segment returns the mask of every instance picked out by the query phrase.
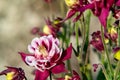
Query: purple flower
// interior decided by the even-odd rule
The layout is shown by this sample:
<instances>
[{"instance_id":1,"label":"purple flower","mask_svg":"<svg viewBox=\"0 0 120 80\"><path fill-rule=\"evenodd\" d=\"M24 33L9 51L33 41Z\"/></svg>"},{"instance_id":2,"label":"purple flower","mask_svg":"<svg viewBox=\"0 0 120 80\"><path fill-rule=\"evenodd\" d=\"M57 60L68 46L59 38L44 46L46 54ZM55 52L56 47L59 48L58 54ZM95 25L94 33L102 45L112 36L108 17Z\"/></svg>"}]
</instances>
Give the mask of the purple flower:
<instances>
[{"instance_id":1,"label":"purple flower","mask_svg":"<svg viewBox=\"0 0 120 80\"><path fill-rule=\"evenodd\" d=\"M46 80L49 75L50 71L51 72L54 74L55 74L59 73L64 72L66 71L65 66L63 62L65 60L69 59L71 57L72 49L72 45L70 45L64 52L60 47L59 49L60 44L58 39L53 37L52 35L47 35L49 36L43 36L39 38L34 38L31 43L28 47L28 51L32 54L26 54L23 52L19 52L23 60L27 65L35 67L37 69L36 73L36 77L35 80ZM43 77L40 77L41 76Z\"/></svg>"},{"instance_id":2,"label":"purple flower","mask_svg":"<svg viewBox=\"0 0 120 80\"><path fill-rule=\"evenodd\" d=\"M70 0L66 0L66 3L70 8L67 13L66 18L62 21L64 21L70 18L76 14L77 13L78 13L77 17L75 17L73 21L77 21L81 16L82 13L88 9L92 10L93 14L97 16L98 17L100 22L105 29L106 27L106 22L110 11L114 9L113 5L118 6L120 5L120 0L115 0L117 1L111 0L76 0L74 1Z\"/></svg>"},{"instance_id":3,"label":"purple flower","mask_svg":"<svg viewBox=\"0 0 120 80\"><path fill-rule=\"evenodd\" d=\"M43 36L44 35L50 35L50 34L54 36L57 36L57 33L60 32L60 28L62 27L61 23L62 25L61 20L63 19L60 18L54 19L52 22L49 18L45 20L46 22L46 24L43 28L43 33L41 33L39 34Z\"/></svg>"},{"instance_id":4,"label":"purple flower","mask_svg":"<svg viewBox=\"0 0 120 80\"><path fill-rule=\"evenodd\" d=\"M22 80L26 79L24 71L20 68L12 67L7 66L7 69L1 72L0 71L0 75L6 75L6 79L9 80Z\"/></svg>"},{"instance_id":5,"label":"purple flower","mask_svg":"<svg viewBox=\"0 0 120 80\"><path fill-rule=\"evenodd\" d=\"M101 37L101 32L99 31L95 32L92 34L92 40L90 42L91 46L92 44L94 48L100 51L103 51L104 49L104 48Z\"/></svg>"}]
</instances>

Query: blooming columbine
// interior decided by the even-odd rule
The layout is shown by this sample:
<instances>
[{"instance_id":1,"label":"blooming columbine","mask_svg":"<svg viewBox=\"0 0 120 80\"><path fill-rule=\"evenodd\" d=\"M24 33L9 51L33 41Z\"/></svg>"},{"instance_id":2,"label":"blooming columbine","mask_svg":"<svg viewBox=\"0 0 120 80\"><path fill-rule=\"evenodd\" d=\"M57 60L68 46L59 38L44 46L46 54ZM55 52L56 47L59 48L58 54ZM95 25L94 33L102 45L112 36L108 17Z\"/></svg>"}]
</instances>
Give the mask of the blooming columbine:
<instances>
[{"instance_id":1,"label":"blooming columbine","mask_svg":"<svg viewBox=\"0 0 120 80\"><path fill-rule=\"evenodd\" d=\"M12 67L8 67L7 65L7 69L1 72L0 71L0 75L6 75L6 80L22 80L26 79L24 71L20 68Z\"/></svg>"},{"instance_id":2,"label":"blooming columbine","mask_svg":"<svg viewBox=\"0 0 120 80\"><path fill-rule=\"evenodd\" d=\"M71 57L72 49L72 45L69 46L71 47L68 47L65 51L61 51L63 50L59 48L59 41L58 39L53 37L52 35L47 35L49 36L43 36L39 38L34 38L31 43L28 47L29 52L33 54L26 54L22 52L18 52L20 53L22 58L25 62L27 64L30 66L32 66L36 68L37 69L36 73L36 77L35 80L47 80L45 79L49 76L49 72L51 72L55 74L58 73L66 71L65 68L63 61L70 58Z\"/></svg>"}]
</instances>

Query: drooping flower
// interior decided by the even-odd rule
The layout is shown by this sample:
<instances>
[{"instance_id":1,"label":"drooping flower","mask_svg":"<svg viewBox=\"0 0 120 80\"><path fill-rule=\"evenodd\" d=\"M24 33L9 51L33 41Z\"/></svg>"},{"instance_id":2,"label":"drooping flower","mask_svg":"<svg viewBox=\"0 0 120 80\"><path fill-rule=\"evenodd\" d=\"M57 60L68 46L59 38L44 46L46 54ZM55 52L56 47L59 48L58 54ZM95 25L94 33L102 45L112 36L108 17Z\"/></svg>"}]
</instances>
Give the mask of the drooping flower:
<instances>
[{"instance_id":1,"label":"drooping flower","mask_svg":"<svg viewBox=\"0 0 120 80\"><path fill-rule=\"evenodd\" d=\"M60 22L62 19L58 17L58 18L53 20L52 22L49 18L45 20L46 22L46 24L43 28L43 33L40 33L40 35L50 35L50 34L54 36L57 36L57 33L60 32L60 28L62 27L62 23Z\"/></svg>"},{"instance_id":2,"label":"drooping flower","mask_svg":"<svg viewBox=\"0 0 120 80\"><path fill-rule=\"evenodd\" d=\"M103 42L102 44L101 32L99 31L95 32L92 34L92 40L90 42L91 46L92 44L94 48L100 51L103 51L104 49Z\"/></svg>"},{"instance_id":3,"label":"drooping flower","mask_svg":"<svg viewBox=\"0 0 120 80\"><path fill-rule=\"evenodd\" d=\"M7 66L7 69L1 72L0 71L0 75L6 75L6 80L22 80L26 79L25 74L22 68L11 67Z\"/></svg>"},{"instance_id":4,"label":"drooping flower","mask_svg":"<svg viewBox=\"0 0 120 80\"><path fill-rule=\"evenodd\" d=\"M89 3L85 0L65 0L66 5L70 8L69 9L64 20L62 21L64 21L72 17L77 13L77 15L73 20L73 22L76 22L78 20L80 20L78 19L82 16L81 15L85 10L93 8L95 6L92 4L87 4Z\"/></svg>"},{"instance_id":5,"label":"drooping flower","mask_svg":"<svg viewBox=\"0 0 120 80\"><path fill-rule=\"evenodd\" d=\"M94 72L96 72L98 68L99 64L93 64L93 68Z\"/></svg>"},{"instance_id":6,"label":"drooping flower","mask_svg":"<svg viewBox=\"0 0 120 80\"><path fill-rule=\"evenodd\" d=\"M36 76L35 80L46 80L50 73L50 72L54 74L55 74L59 73L64 72L66 71L65 66L63 62L65 60L69 59L71 57L72 49L72 45L70 45L65 51L61 51L63 50L59 48L60 44L58 39L53 37L52 35L47 35L49 36L43 36L39 38L34 38L31 43L28 47L28 51L32 54L26 54L23 52L19 52L23 60L27 65L35 67L37 69L36 72Z\"/></svg>"},{"instance_id":7,"label":"drooping flower","mask_svg":"<svg viewBox=\"0 0 120 80\"><path fill-rule=\"evenodd\" d=\"M114 57L116 60L120 60L120 47L117 47L113 48Z\"/></svg>"},{"instance_id":8,"label":"drooping flower","mask_svg":"<svg viewBox=\"0 0 120 80\"><path fill-rule=\"evenodd\" d=\"M104 28L106 28L106 24L108 16L110 11L113 11L114 7L114 6L118 6L120 4L120 0L115 0L117 1L111 0L73 0L75 1L71 0L65 0L67 5L70 7L70 8L67 13L66 18L65 17L64 21L72 17L73 16L77 13L78 13L77 17L73 19L75 20L72 21L77 21L81 16L82 13L88 9L90 9L93 13L94 15L98 17L100 22ZM118 13L114 15L116 15L117 16L120 14ZM112 13L114 14L114 12Z\"/></svg>"},{"instance_id":9,"label":"drooping flower","mask_svg":"<svg viewBox=\"0 0 120 80\"><path fill-rule=\"evenodd\" d=\"M59 78L56 80L81 80L80 76L79 75L76 71L73 70L73 76L66 75L65 78Z\"/></svg>"}]
</instances>

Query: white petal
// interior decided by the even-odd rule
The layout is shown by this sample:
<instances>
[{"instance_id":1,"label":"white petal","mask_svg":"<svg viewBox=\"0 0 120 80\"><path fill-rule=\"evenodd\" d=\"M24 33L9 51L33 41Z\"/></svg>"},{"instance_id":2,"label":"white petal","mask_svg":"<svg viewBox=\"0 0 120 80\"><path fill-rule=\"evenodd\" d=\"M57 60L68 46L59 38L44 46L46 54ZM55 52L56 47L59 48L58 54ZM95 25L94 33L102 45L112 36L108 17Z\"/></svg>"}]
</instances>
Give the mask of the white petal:
<instances>
[{"instance_id":1,"label":"white petal","mask_svg":"<svg viewBox=\"0 0 120 80\"><path fill-rule=\"evenodd\" d=\"M31 46L35 48L39 47L38 46L37 42L38 44L39 40L39 37L38 39L37 37L33 39L31 43Z\"/></svg>"},{"instance_id":2,"label":"white petal","mask_svg":"<svg viewBox=\"0 0 120 80\"><path fill-rule=\"evenodd\" d=\"M34 57L32 56L27 56L25 59L26 63L31 66L37 65L36 64L36 62Z\"/></svg>"},{"instance_id":3,"label":"white petal","mask_svg":"<svg viewBox=\"0 0 120 80\"><path fill-rule=\"evenodd\" d=\"M53 42L52 41L52 46L50 51L49 54L50 57L53 57L55 53L55 46Z\"/></svg>"},{"instance_id":4,"label":"white petal","mask_svg":"<svg viewBox=\"0 0 120 80\"><path fill-rule=\"evenodd\" d=\"M34 53L35 52L31 45L28 45L28 50L30 53Z\"/></svg>"}]
</instances>

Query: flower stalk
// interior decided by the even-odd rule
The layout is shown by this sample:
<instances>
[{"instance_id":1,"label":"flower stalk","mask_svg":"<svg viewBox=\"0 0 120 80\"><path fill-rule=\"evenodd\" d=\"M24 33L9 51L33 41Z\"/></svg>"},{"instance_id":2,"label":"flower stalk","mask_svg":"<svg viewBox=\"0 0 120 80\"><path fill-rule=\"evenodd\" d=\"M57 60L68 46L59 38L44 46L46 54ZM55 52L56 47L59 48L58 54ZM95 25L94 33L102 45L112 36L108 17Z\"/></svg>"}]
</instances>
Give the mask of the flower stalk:
<instances>
[{"instance_id":1,"label":"flower stalk","mask_svg":"<svg viewBox=\"0 0 120 80\"><path fill-rule=\"evenodd\" d=\"M105 52L107 57L108 65L110 72L112 78L113 75L113 71L112 67L109 56L107 47L105 43L104 32L103 27L101 25L101 30L102 40Z\"/></svg>"},{"instance_id":2,"label":"flower stalk","mask_svg":"<svg viewBox=\"0 0 120 80\"><path fill-rule=\"evenodd\" d=\"M117 66L114 73L114 80L117 80L117 78L120 68L120 61L118 61Z\"/></svg>"}]
</instances>

